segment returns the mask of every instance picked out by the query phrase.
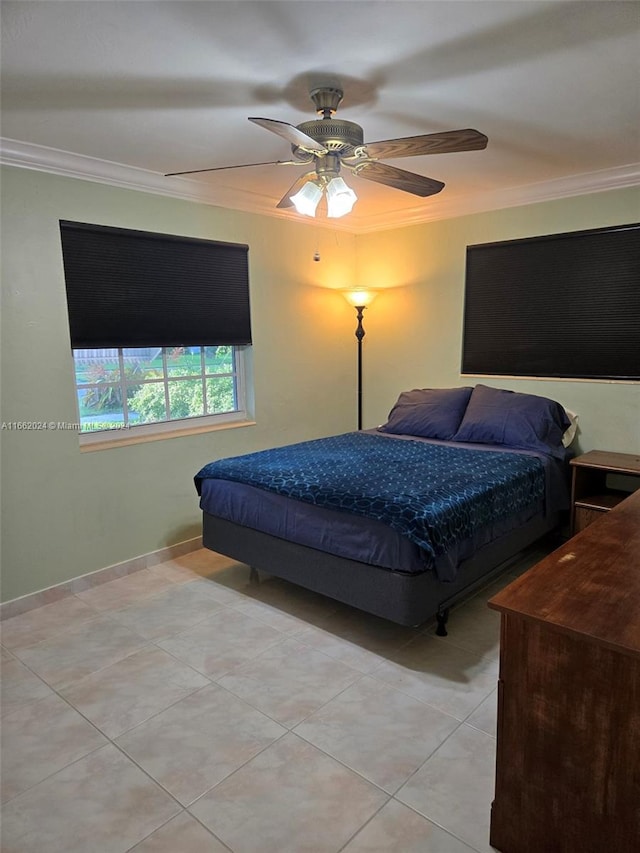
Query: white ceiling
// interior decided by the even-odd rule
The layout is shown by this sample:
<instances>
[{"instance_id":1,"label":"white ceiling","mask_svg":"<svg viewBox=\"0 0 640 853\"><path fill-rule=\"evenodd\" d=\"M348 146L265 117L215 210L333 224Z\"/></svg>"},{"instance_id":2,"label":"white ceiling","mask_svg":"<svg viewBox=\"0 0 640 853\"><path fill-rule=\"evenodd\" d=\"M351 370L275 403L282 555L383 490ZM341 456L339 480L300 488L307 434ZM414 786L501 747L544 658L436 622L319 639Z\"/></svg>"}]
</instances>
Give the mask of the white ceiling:
<instances>
[{"instance_id":1,"label":"white ceiling","mask_svg":"<svg viewBox=\"0 0 640 853\"><path fill-rule=\"evenodd\" d=\"M2 162L79 176L271 215L301 218L295 212L275 210L276 204L304 167L254 167L186 178L164 178L166 172L290 158L287 142L246 120L248 116L268 117L296 124L316 117L307 91L316 84L340 84L346 94L337 116L363 125L365 142L470 127L489 136L487 150L406 158L391 164L446 182L444 191L427 199L347 175L359 198L352 215L331 223L357 232L640 183L640 4L621 0L530 2L387 0L255 0L133 0L86 2L82 0L2 1Z\"/></svg>"}]
</instances>

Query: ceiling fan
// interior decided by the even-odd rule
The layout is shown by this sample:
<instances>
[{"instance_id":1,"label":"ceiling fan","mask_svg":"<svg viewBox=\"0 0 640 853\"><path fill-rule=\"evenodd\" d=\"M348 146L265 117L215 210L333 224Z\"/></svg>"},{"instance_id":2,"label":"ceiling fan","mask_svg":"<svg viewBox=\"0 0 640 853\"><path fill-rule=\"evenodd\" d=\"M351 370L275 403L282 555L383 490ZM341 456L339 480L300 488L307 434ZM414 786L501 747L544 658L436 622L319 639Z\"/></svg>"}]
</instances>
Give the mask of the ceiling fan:
<instances>
[{"instance_id":1,"label":"ceiling fan","mask_svg":"<svg viewBox=\"0 0 640 853\"><path fill-rule=\"evenodd\" d=\"M343 90L335 87L320 87L311 90L310 96L321 118L304 122L296 126L273 119L250 117L250 121L280 136L291 144L293 159L228 166L169 173L165 177L267 165L313 165L313 169L299 176L278 204L278 208L295 207L300 213L313 216L324 191L326 190L328 217L337 217L349 213L357 199L353 190L349 188L339 174L342 166L356 176L424 197L439 193L445 185L440 181L380 162L381 158L394 158L485 149L488 141L487 136L474 129L464 129L365 143L362 127L354 122L337 119L334 115L343 97Z\"/></svg>"}]
</instances>

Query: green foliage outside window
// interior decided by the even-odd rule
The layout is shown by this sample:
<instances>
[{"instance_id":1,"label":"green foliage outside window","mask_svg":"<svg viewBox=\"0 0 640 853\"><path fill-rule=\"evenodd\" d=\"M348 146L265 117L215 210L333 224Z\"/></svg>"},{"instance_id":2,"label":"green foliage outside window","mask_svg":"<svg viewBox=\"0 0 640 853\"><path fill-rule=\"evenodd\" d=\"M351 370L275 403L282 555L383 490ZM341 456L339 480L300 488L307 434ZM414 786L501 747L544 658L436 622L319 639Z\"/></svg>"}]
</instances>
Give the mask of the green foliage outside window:
<instances>
[{"instance_id":1,"label":"green foliage outside window","mask_svg":"<svg viewBox=\"0 0 640 853\"><path fill-rule=\"evenodd\" d=\"M86 409L95 412L105 413L122 411L123 401L122 386L120 382L120 371L118 367L112 368L107 368L102 365L93 365L88 368L86 382L97 383L92 387L88 388L84 397L83 404ZM127 400L131 399L140 386L134 383L141 375L142 371L138 365L125 365L124 376L127 386Z\"/></svg>"},{"instance_id":2,"label":"green foliage outside window","mask_svg":"<svg viewBox=\"0 0 640 853\"><path fill-rule=\"evenodd\" d=\"M169 383L170 419L194 417L204 414L203 389L201 381L182 380ZM144 385L129 399L129 409L139 416L138 423L147 423L167 419L164 384L160 383ZM221 377L215 380L207 379L207 414L221 413L234 411L235 407L233 377Z\"/></svg>"},{"instance_id":3,"label":"green foliage outside window","mask_svg":"<svg viewBox=\"0 0 640 853\"><path fill-rule=\"evenodd\" d=\"M116 423L119 416L131 424L151 423L233 412L237 410L234 347L222 345L203 347L173 347L163 350L159 348L152 359L145 353L129 349L120 350L120 363L111 354L100 362L87 365L85 361L76 363L76 376L80 414L87 431L96 418ZM128 414L124 413L124 395Z\"/></svg>"}]
</instances>

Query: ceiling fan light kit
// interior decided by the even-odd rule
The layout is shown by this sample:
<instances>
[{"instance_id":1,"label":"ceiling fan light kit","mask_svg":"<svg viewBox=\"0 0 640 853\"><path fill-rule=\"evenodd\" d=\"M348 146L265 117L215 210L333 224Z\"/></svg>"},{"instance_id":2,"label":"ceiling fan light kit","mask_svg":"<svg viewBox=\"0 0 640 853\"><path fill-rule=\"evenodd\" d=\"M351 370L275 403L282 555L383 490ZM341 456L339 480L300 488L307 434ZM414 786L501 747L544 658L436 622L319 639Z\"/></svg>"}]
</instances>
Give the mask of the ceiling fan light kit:
<instances>
[{"instance_id":1,"label":"ceiling fan light kit","mask_svg":"<svg viewBox=\"0 0 640 853\"><path fill-rule=\"evenodd\" d=\"M335 218L349 213L358 197L339 175L342 166L358 177L395 188L423 198L440 192L444 186L443 182L380 162L381 157L395 158L485 149L489 139L474 128L365 143L363 128L356 123L333 118L343 96L343 91L335 87L317 87L309 93L320 118L294 126L285 122L266 118L250 117L250 121L287 140L291 146L293 160L268 163L244 164L174 173L172 175L265 165L314 165L314 170L299 176L276 206L280 208L295 208L297 212L307 216L315 216L324 191L327 196L327 216Z\"/></svg>"},{"instance_id":2,"label":"ceiling fan light kit","mask_svg":"<svg viewBox=\"0 0 640 853\"><path fill-rule=\"evenodd\" d=\"M355 192L345 182L341 177L336 177L331 180L327 186L327 205L328 207L327 216L331 218L338 218L350 213L357 199Z\"/></svg>"},{"instance_id":3,"label":"ceiling fan light kit","mask_svg":"<svg viewBox=\"0 0 640 853\"><path fill-rule=\"evenodd\" d=\"M322 197L322 189L313 181L309 179L296 194L290 196L290 199L299 214L315 217L317 207Z\"/></svg>"},{"instance_id":4,"label":"ceiling fan light kit","mask_svg":"<svg viewBox=\"0 0 640 853\"><path fill-rule=\"evenodd\" d=\"M315 216L318 205L324 191L326 191L327 205L327 217L332 218L339 218L350 212L357 200L356 194L339 175L340 165L339 157L334 153L327 153L323 158L318 160L315 173L308 173L303 177L306 181L299 191L288 196L289 201L292 202L298 213L309 216ZM291 189L297 189L298 181Z\"/></svg>"}]
</instances>

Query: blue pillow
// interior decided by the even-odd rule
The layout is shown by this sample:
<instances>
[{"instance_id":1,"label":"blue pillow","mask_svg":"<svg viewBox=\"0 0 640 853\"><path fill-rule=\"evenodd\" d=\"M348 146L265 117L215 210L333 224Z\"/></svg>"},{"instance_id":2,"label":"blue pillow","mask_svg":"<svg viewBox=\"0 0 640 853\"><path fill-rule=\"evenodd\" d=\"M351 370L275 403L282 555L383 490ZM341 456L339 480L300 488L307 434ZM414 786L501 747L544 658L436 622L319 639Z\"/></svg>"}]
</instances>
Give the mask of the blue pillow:
<instances>
[{"instance_id":1,"label":"blue pillow","mask_svg":"<svg viewBox=\"0 0 640 853\"><path fill-rule=\"evenodd\" d=\"M539 451L563 459L566 455L562 442L564 432L570 425L570 421L561 405L553 400L533 395L492 388L484 385L476 385L473 391L461 424L454 437L455 441L484 443L509 446L513 448Z\"/></svg>"},{"instance_id":2,"label":"blue pillow","mask_svg":"<svg viewBox=\"0 0 640 853\"><path fill-rule=\"evenodd\" d=\"M453 437L461 422L473 389L468 387L445 389L415 389L411 391L402 392L390 413L387 423L380 427L381 431L394 434L403 434L445 440L449 440Z\"/></svg>"}]
</instances>

